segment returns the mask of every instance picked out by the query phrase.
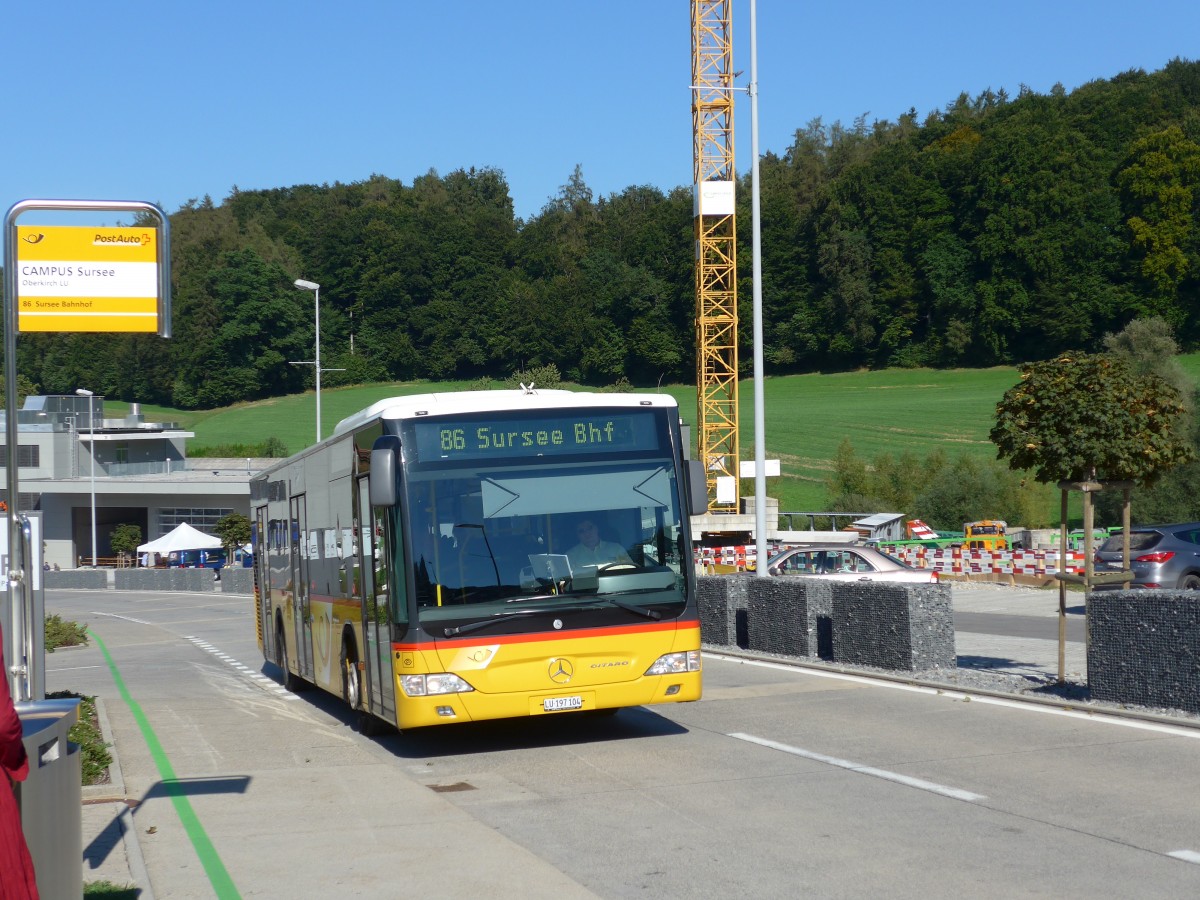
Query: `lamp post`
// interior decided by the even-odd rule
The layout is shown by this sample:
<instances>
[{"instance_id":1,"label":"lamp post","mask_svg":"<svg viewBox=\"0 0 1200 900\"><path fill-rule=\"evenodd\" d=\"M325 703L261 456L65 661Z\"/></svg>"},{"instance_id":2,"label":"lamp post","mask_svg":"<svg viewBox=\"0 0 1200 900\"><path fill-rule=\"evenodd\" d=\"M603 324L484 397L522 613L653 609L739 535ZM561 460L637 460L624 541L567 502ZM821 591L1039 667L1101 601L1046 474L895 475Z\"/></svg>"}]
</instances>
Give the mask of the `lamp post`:
<instances>
[{"instance_id":1,"label":"lamp post","mask_svg":"<svg viewBox=\"0 0 1200 900\"><path fill-rule=\"evenodd\" d=\"M75 394L88 397L90 452L91 458L90 475L92 567L97 568L97 546L95 477L96 454L95 447L95 424L94 417L93 392L79 387Z\"/></svg>"},{"instance_id":2,"label":"lamp post","mask_svg":"<svg viewBox=\"0 0 1200 900\"><path fill-rule=\"evenodd\" d=\"M335 371L345 371L341 369L322 369L320 359L320 336L319 295L320 285L314 282L301 279L296 279L293 285L299 289L314 291L314 310L315 328L314 361L291 361L292 365L314 365L315 377L316 426L316 443L321 441L321 378L322 372Z\"/></svg>"},{"instance_id":3,"label":"lamp post","mask_svg":"<svg viewBox=\"0 0 1200 900\"><path fill-rule=\"evenodd\" d=\"M765 401L763 377L764 365L761 258L761 239L758 106L757 38L756 0L750 0L750 39L751 73L749 92L751 107L752 141L752 208L753 300L752 309L755 459L755 511L756 569L757 577L770 577L766 565L768 546L766 528Z\"/></svg>"},{"instance_id":4,"label":"lamp post","mask_svg":"<svg viewBox=\"0 0 1200 900\"><path fill-rule=\"evenodd\" d=\"M316 426L316 442L321 441L321 396L320 334L319 313L319 294L320 284L302 279L298 279L294 282L294 286L302 290L309 290L314 292L315 326L315 352L313 361L301 361L291 363L297 365L313 365L315 370Z\"/></svg>"}]
</instances>

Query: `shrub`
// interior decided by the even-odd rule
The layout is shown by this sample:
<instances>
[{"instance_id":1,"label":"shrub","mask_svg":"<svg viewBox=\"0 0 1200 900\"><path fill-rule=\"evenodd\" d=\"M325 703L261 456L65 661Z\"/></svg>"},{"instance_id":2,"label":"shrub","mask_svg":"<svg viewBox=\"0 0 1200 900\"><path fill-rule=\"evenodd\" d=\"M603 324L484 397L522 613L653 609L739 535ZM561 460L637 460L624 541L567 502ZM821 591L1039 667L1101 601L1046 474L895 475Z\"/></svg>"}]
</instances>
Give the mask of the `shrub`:
<instances>
[{"instance_id":1,"label":"shrub","mask_svg":"<svg viewBox=\"0 0 1200 900\"><path fill-rule=\"evenodd\" d=\"M87 643L86 626L73 622L64 622L59 615L51 615L45 617L45 648L47 652L52 652L59 647L83 645Z\"/></svg>"},{"instance_id":2,"label":"shrub","mask_svg":"<svg viewBox=\"0 0 1200 900\"><path fill-rule=\"evenodd\" d=\"M284 458L289 455L286 446L279 438L272 436L259 443L252 444L242 443L232 443L207 446L188 446L188 456L192 458Z\"/></svg>"},{"instance_id":3,"label":"shrub","mask_svg":"<svg viewBox=\"0 0 1200 900\"><path fill-rule=\"evenodd\" d=\"M519 389L522 384L528 386L532 385L543 390L551 390L559 388L562 383L562 377L558 368L553 362L542 366L537 366L527 369L514 371L505 381L505 387L512 389Z\"/></svg>"},{"instance_id":4,"label":"shrub","mask_svg":"<svg viewBox=\"0 0 1200 900\"><path fill-rule=\"evenodd\" d=\"M108 780L108 767L114 762L100 731L94 696L88 696L68 691L58 691L46 695L48 699L80 699L79 721L68 730L68 739L80 747L82 775L82 784L86 786L102 783Z\"/></svg>"},{"instance_id":5,"label":"shrub","mask_svg":"<svg viewBox=\"0 0 1200 900\"><path fill-rule=\"evenodd\" d=\"M632 392L634 388L631 382L623 375L611 385L599 389L597 393L627 393Z\"/></svg>"}]
</instances>

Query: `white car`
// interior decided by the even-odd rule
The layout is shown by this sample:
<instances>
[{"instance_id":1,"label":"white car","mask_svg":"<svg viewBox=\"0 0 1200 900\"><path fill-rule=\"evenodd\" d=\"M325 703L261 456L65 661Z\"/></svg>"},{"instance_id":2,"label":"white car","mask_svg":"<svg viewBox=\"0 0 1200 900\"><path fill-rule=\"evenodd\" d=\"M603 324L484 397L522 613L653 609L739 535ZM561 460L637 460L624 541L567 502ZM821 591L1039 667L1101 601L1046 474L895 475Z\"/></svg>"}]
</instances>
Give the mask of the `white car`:
<instances>
[{"instance_id":1,"label":"white car","mask_svg":"<svg viewBox=\"0 0 1200 900\"><path fill-rule=\"evenodd\" d=\"M862 546L840 544L805 545L780 552L768 560L768 573L773 576L799 576L838 581L875 581L913 583L938 583L937 570L915 568L876 549Z\"/></svg>"}]
</instances>

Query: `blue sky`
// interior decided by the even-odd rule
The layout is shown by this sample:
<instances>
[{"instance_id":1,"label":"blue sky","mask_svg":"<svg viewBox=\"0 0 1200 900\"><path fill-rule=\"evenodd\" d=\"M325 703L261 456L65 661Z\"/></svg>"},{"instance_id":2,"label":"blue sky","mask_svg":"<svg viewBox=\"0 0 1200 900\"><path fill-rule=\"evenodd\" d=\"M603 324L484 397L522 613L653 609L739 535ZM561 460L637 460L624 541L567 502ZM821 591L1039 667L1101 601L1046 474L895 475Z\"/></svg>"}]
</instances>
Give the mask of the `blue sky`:
<instances>
[{"instance_id":1,"label":"blue sky","mask_svg":"<svg viewBox=\"0 0 1200 900\"><path fill-rule=\"evenodd\" d=\"M7 102L0 162L0 209L30 198L145 200L173 212L193 197L223 201L231 191L364 180L376 172L408 183L425 172L491 166L504 170L518 216L535 215L579 166L597 198L642 183L668 190L691 181L690 54L689 4L684 0L423 0L319 2L259 0L115 4L61 0L9 3L4 14L0 64ZM797 130L819 115L827 123L896 118L912 106L923 116L950 103L960 93L1004 88L1014 96L1022 83L1043 94L1059 81L1068 89L1131 69L1160 70L1171 58L1200 59L1200 4L1195 0L1013 0L1000 4L965 0L758 1L760 149L783 153ZM734 67L749 81L749 0L734 0ZM750 166L749 99L739 93L736 141L739 171Z\"/></svg>"}]
</instances>

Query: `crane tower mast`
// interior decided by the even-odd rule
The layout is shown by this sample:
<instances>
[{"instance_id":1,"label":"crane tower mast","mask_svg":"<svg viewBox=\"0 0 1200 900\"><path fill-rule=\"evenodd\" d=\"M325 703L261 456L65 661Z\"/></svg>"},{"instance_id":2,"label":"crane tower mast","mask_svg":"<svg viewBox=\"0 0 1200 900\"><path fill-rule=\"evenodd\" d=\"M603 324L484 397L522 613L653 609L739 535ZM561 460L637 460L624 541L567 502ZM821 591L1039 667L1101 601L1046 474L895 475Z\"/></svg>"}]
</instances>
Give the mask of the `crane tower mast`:
<instances>
[{"instance_id":1,"label":"crane tower mast","mask_svg":"<svg viewBox=\"0 0 1200 900\"><path fill-rule=\"evenodd\" d=\"M695 271L697 343L698 450L706 469L710 509L715 512L738 512L738 383L735 197L733 73L732 66L732 0L691 0L692 52L692 112L693 126ZM725 483L733 489L717 494L718 477L731 476Z\"/></svg>"}]
</instances>

